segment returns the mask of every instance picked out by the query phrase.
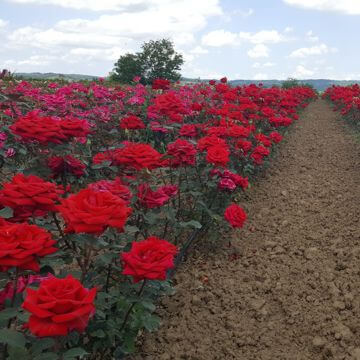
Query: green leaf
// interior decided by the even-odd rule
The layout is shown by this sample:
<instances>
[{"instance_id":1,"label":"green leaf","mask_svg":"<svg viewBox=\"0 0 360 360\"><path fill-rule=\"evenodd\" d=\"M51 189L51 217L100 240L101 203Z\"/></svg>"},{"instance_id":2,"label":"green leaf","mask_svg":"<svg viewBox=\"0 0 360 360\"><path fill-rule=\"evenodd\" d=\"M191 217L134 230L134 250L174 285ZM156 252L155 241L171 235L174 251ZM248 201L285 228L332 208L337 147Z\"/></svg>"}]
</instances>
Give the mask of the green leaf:
<instances>
[{"instance_id":1,"label":"green leaf","mask_svg":"<svg viewBox=\"0 0 360 360\"><path fill-rule=\"evenodd\" d=\"M148 301L141 301L140 304L146 309L152 312L156 309L156 306L152 303Z\"/></svg>"},{"instance_id":2,"label":"green leaf","mask_svg":"<svg viewBox=\"0 0 360 360\"><path fill-rule=\"evenodd\" d=\"M9 219L9 218L13 217L13 209L12 209L8 207L4 207L4 208L0 210L0 217L1 217L5 219Z\"/></svg>"},{"instance_id":3,"label":"green leaf","mask_svg":"<svg viewBox=\"0 0 360 360\"><path fill-rule=\"evenodd\" d=\"M58 354L57 354L53 352L45 352L47 353L40 354L33 358L33 360L58 360L59 358Z\"/></svg>"},{"instance_id":4,"label":"green leaf","mask_svg":"<svg viewBox=\"0 0 360 360\"><path fill-rule=\"evenodd\" d=\"M100 329L99 329L95 331L90 334L91 336L99 338L103 338L107 336L106 335L104 331Z\"/></svg>"},{"instance_id":5,"label":"green leaf","mask_svg":"<svg viewBox=\"0 0 360 360\"><path fill-rule=\"evenodd\" d=\"M88 353L82 348L78 347L69 350L64 353L64 360L70 359L74 359L75 357L87 355Z\"/></svg>"},{"instance_id":6,"label":"green leaf","mask_svg":"<svg viewBox=\"0 0 360 360\"><path fill-rule=\"evenodd\" d=\"M143 319L143 324L146 329L151 332L152 331L158 328L160 324L160 318L154 315L149 315Z\"/></svg>"},{"instance_id":7,"label":"green leaf","mask_svg":"<svg viewBox=\"0 0 360 360\"><path fill-rule=\"evenodd\" d=\"M5 329L0 329L0 341L11 346L18 347L25 347L26 341L25 336L21 333L13 330Z\"/></svg>"},{"instance_id":8,"label":"green leaf","mask_svg":"<svg viewBox=\"0 0 360 360\"><path fill-rule=\"evenodd\" d=\"M195 220L190 220L192 221L184 222L180 222L180 226L183 227L192 227L196 229L201 229L202 227L201 223Z\"/></svg>"},{"instance_id":9,"label":"green leaf","mask_svg":"<svg viewBox=\"0 0 360 360\"><path fill-rule=\"evenodd\" d=\"M8 350L8 353L9 355L7 359L10 360L19 360L19 359L23 360L30 359L29 354L26 349L27 348L15 347L10 346Z\"/></svg>"},{"instance_id":10,"label":"green leaf","mask_svg":"<svg viewBox=\"0 0 360 360\"><path fill-rule=\"evenodd\" d=\"M0 321L3 321L8 320L16 316L18 312L17 309L13 308L7 308L1 311L0 312Z\"/></svg>"},{"instance_id":11,"label":"green leaf","mask_svg":"<svg viewBox=\"0 0 360 360\"><path fill-rule=\"evenodd\" d=\"M36 340L36 341L32 347L32 351L33 355L37 355L39 354L44 350L48 349L55 345L55 343L54 339L50 338L43 338Z\"/></svg>"}]
</instances>

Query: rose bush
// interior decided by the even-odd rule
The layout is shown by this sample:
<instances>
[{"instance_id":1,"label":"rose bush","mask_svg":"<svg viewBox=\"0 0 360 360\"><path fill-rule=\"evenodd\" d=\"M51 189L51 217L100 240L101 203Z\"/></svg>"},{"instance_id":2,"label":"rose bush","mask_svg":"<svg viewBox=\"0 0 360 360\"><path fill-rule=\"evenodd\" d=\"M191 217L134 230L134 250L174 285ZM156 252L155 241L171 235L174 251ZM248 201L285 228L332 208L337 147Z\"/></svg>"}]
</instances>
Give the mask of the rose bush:
<instances>
[{"instance_id":1,"label":"rose bush","mask_svg":"<svg viewBox=\"0 0 360 360\"><path fill-rule=\"evenodd\" d=\"M154 315L155 303L159 296L171 292L169 273L180 260L195 238L219 242L223 231L243 227L247 216L239 204L244 200L242 196L262 166L267 164L289 125L298 119L298 112L317 95L307 87L284 89L251 85L232 87L225 77L220 81L182 86L161 79L155 81L152 88L136 83L132 86L121 86L99 82L77 83L9 81L0 80L0 168L2 179L0 190L0 227L5 230L0 235L0 287L4 290L0 313L1 353L9 359L71 358L104 359L121 358L134 350L136 336L140 329L155 330L160 320ZM34 276L41 280L23 282Z\"/></svg>"}]
</instances>

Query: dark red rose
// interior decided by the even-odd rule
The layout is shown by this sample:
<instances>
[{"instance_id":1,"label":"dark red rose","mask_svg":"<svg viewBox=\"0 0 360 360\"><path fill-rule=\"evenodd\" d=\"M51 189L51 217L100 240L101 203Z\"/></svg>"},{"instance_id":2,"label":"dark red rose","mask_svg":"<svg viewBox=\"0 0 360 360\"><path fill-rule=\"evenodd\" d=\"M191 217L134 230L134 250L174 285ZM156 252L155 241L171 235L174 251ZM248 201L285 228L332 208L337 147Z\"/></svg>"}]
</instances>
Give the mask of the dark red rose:
<instances>
[{"instance_id":1,"label":"dark red rose","mask_svg":"<svg viewBox=\"0 0 360 360\"><path fill-rule=\"evenodd\" d=\"M232 204L226 208L224 215L225 218L233 228L242 228L247 218L247 216L244 210L239 206L235 204Z\"/></svg>"},{"instance_id":2,"label":"dark red rose","mask_svg":"<svg viewBox=\"0 0 360 360\"><path fill-rule=\"evenodd\" d=\"M153 236L139 242L133 242L130 252L122 253L121 256L124 265L123 274L132 276L135 283L145 279L154 280L166 280L166 272L170 269L174 267L174 257L177 252L176 246L166 241Z\"/></svg>"},{"instance_id":3,"label":"dark red rose","mask_svg":"<svg viewBox=\"0 0 360 360\"><path fill-rule=\"evenodd\" d=\"M157 90L168 90L170 87L170 81L166 79L165 79L157 78L159 79L155 79L152 84L152 89Z\"/></svg>"},{"instance_id":4,"label":"dark red rose","mask_svg":"<svg viewBox=\"0 0 360 360\"><path fill-rule=\"evenodd\" d=\"M108 191L98 191L88 188L82 190L76 194L72 195L67 198L62 200L61 205L57 206L58 210L64 219L66 224L66 232L102 234L108 227L113 227L122 232L123 228L132 210L126 206L126 202Z\"/></svg>"},{"instance_id":5,"label":"dark red rose","mask_svg":"<svg viewBox=\"0 0 360 360\"><path fill-rule=\"evenodd\" d=\"M220 79L220 82L223 83L227 83L227 77L224 77Z\"/></svg>"},{"instance_id":6,"label":"dark red rose","mask_svg":"<svg viewBox=\"0 0 360 360\"><path fill-rule=\"evenodd\" d=\"M244 140L239 140L236 144L236 148L240 150L242 150L245 155L252 149L252 143L250 141Z\"/></svg>"},{"instance_id":7,"label":"dark red rose","mask_svg":"<svg viewBox=\"0 0 360 360\"><path fill-rule=\"evenodd\" d=\"M191 165L195 165L197 151L194 145L188 141L183 139L178 139L174 142L167 145L167 154L171 156L170 161L171 167L177 167Z\"/></svg>"},{"instance_id":8,"label":"dark red rose","mask_svg":"<svg viewBox=\"0 0 360 360\"><path fill-rule=\"evenodd\" d=\"M120 177L119 179L118 177L113 180L101 180L94 183L92 183L87 187L95 191L108 191L114 195L122 199L128 204L129 204L132 196L132 194L129 188L122 183Z\"/></svg>"},{"instance_id":9,"label":"dark red rose","mask_svg":"<svg viewBox=\"0 0 360 360\"><path fill-rule=\"evenodd\" d=\"M84 170L87 166L79 160L70 155L63 156L65 157L58 156L54 156L48 159L47 163L49 167L52 171L55 178L63 174L71 174L75 176L80 177L86 172Z\"/></svg>"},{"instance_id":10,"label":"dark red rose","mask_svg":"<svg viewBox=\"0 0 360 360\"><path fill-rule=\"evenodd\" d=\"M216 81L214 80L209 80L209 85L215 85L216 83Z\"/></svg>"},{"instance_id":11,"label":"dark red rose","mask_svg":"<svg viewBox=\"0 0 360 360\"><path fill-rule=\"evenodd\" d=\"M38 258L51 254L57 251L57 248L53 247L56 242L48 232L41 228L35 225L31 225L24 223L21 224L5 222L0 225L0 271L6 271L13 266L23 270L31 270L37 272L40 270L38 262Z\"/></svg>"},{"instance_id":12,"label":"dark red rose","mask_svg":"<svg viewBox=\"0 0 360 360\"><path fill-rule=\"evenodd\" d=\"M221 190L225 190L234 191L236 188L237 187L235 183L232 179L228 178L221 178L218 184L218 188Z\"/></svg>"},{"instance_id":13,"label":"dark red rose","mask_svg":"<svg viewBox=\"0 0 360 360\"><path fill-rule=\"evenodd\" d=\"M123 129L135 130L140 129L144 129L145 127L145 125L142 120L138 117L133 115L130 115L125 117L120 120L120 128Z\"/></svg>"},{"instance_id":14,"label":"dark red rose","mask_svg":"<svg viewBox=\"0 0 360 360\"><path fill-rule=\"evenodd\" d=\"M229 156L230 152L226 146L216 145L208 148L207 152L207 156L206 158L207 162L212 164L216 166L226 166L229 161Z\"/></svg>"},{"instance_id":15,"label":"dark red rose","mask_svg":"<svg viewBox=\"0 0 360 360\"><path fill-rule=\"evenodd\" d=\"M32 314L26 326L30 330L32 334L38 337L43 337L66 336L72 331L83 332L87 326L89 319L95 312L94 300L97 292L96 288L88 289L84 288L80 281L69 275L65 278L61 279L54 277L41 281L39 288L36 290L28 288L26 291L26 296L22 307Z\"/></svg>"},{"instance_id":16,"label":"dark red rose","mask_svg":"<svg viewBox=\"0 0 360 360\"><path fill-rule=\"evenodd\" d=\"M14 211L14 218L18 220L25 220L32 216L43 216L52 211L56 211L56 204L59 199L59 194L64 193L56 185L50 182L47 182L34 175L26 176L20 173L14 176L11 182L5 183L3 184L3 188L0 192L0 204L4 206L12 208Z\"/></svg>"},{"instance_id":17,"label":"dark red rose","mask_svg":"<svg viewBox=\"0 0 360 360\"><path fill-rule=\"evenodd\" d=\"M261 143L266 147L271 147L272 144L269 138L265 135L261 133L255 135L256 140Z\"/></svg>"},{"instance_id":18,"label":"dark red rose","mask_svg":"<svg viewBox=\"0 0 360 360\"><path fill-rule=\"evenodd\" d=\"M255 147L250 157L254 162L257 165L261 165L263 162L263 158L269 155L270 154L270 150L260 145L256 147Z\"/></svg>"},{"instance_id":19,"label":"dark red rose","mask_svg":"<svg viewBox=\"0 0 360 360\"><path fill-rule=\"evenodd\" d=\"M140 204L145 207L148 208L155 208L163 206L170 198L163 189L159 188L157 191L153 191L148 184L142 184L138 186L138 192L137 196Z\"/></svg>"}]
</instances>

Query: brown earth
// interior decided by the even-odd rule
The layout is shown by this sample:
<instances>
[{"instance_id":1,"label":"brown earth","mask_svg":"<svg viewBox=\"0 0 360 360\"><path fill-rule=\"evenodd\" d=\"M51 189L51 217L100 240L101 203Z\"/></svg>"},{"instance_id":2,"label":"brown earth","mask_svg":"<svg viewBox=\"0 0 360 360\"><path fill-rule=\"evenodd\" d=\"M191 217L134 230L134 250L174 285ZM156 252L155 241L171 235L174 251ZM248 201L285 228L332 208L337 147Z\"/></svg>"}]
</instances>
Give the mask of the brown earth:
<instances>
[{"instance_id":1,"label":"brown earth","mask_svg":"<svg viewBox=\"0 0 360 360\"><path fill-rule=\"evenodd\" d=\"M133 359L158 360L183 359L195 360L236 359L278 360L360 359L360 227L358 223L360 210L360 174L359 169L360 147L350 129L337 116L324 101L319 100L307 108L282 145L276 160L260 180L249 192L249 199L242 204L250 216L247 226L233 236L234 249L226 248L224 243L216 248L207 245L199 248L176 275L176 292L174 296L164 299L159 313L162 318L162 326L158 332L145 336L140 353Z\"/></svg>"}]
</instances>

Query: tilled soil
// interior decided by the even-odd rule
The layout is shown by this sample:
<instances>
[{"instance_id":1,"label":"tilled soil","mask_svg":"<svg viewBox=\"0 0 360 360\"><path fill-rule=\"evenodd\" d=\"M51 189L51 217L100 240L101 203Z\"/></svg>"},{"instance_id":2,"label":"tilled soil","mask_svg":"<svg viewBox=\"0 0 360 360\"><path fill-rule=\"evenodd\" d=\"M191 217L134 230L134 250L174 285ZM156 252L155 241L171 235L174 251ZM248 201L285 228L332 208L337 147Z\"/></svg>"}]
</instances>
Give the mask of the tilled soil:
<instances>
[{"instance_id":1,"label":"tilled soil","mask_svg":"<svg viewBox=\"0 0 360 360\"><path fill-rule=\"evenodd\" d=\"M360 202L360 146L351 132L323 100L318 100L307 108L282 145L276 160L260 180L249 192L249 199L241 204L246 209L249 219L247 225L233 236L234 248L225 248L226 241L216 248L209 246L198 249L176 275L176 294L164 300L159 312L162 319L162 326L158 332L145 336L140 353L134 358L152 360L189 359L193 360L238 359L277 360L360 359L360 228L359 224Z\"/></svg>"}]
</instances>

